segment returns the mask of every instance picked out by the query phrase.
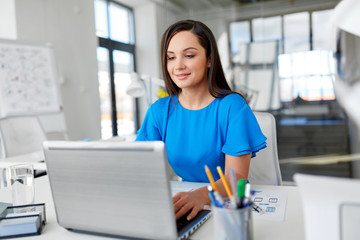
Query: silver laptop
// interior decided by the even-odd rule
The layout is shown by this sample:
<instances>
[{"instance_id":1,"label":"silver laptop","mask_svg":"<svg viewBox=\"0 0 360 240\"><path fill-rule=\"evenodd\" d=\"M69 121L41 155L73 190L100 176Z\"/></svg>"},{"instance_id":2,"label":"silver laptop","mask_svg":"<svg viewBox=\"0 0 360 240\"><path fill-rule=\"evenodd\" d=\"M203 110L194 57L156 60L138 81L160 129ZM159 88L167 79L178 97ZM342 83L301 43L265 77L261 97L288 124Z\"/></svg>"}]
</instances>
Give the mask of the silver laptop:
<instances>
[{"instance_id":1,"label":"silver laptop","mask_svg":"<svg viewBox=\"0 0 360 240\"><path fill-rule=\"evenodd\" d=\"M305 235L307 240L312 240L325 239L329 240L333 239L348 240L359 240L360 233L359 229L360 223L360 179L355 179L316 175L296 173L294 179L299 188L302 200L304 217Z\"/></svg>"},{"instance_id":2,"label":"silver laptop","mask_svg":"<svg viewBox=\"0 0 360 240\"><path fill-rule=\"evenodd\" d=\"M49 141L44 143L45 160L49 177L58 223L63 227L71 230L115 236L126 238L155 239L185 239L210 217L210 211L204 210L198 214L196 218L189 222L184 218L176 221L173 207L171 189L167 171L167 157L164 143L159 141L149 142L83 142L61 141Z\"/></svg>"}]
</instances>

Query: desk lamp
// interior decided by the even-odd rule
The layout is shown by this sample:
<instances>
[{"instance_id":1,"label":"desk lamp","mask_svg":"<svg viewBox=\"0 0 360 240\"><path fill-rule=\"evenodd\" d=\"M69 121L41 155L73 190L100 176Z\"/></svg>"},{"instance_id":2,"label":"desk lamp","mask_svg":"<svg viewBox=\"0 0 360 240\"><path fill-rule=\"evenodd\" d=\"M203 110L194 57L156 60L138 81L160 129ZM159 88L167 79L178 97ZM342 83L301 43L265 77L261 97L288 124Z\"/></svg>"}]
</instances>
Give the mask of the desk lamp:
<instances>
[{"instance_id":1,"label":"desk lamp","mask_svg":"<svg viewBox=\"0 0 360 240\"><path fill-rule=\"evenodd\" d=\"M155 84L165 89L165 85L164 80L145 75L143 75L139 77L138 73L133 72L135 73L131 73L131 82L127 88L126 93L131 96L136 98L141 97L145 95L148 106L150 106L152 102L152 88L153 84Z\"/></svg>"},{"instance_id":2,"label":"desk lamp","mask_svg":"<svg viewBox=\"0 0 360 240\"><path fill-rule=\"evenodd\" d=\"M145 88L146 88L144 80L140 78L139 77L137 73L134 72L130 74L130 77L131 81L126 90L126 93L131 96L136 98L139 97L144 96L146 93Z\"/></svg>"}]
</instances>

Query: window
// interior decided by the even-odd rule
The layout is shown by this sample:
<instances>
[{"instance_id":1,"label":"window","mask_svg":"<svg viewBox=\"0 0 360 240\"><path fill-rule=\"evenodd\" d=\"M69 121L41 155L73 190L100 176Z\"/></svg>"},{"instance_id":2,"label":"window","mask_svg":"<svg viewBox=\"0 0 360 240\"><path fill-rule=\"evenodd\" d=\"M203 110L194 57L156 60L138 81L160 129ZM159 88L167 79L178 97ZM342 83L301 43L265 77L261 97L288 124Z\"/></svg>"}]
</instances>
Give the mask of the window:
<instances>
[{"instance_id":1,"label":"window","mask_svg":"<svg viewBox=\"0 0 360 240\"><path fill-rule=\"evenodd\" d=\"M307 12L303 12L299 13L291 14L284 16L284 52L287 53L306 51L310 50L310 34L309 13Z\"/></svg>"},{"instance_id":2,"label":"window","mask_svg":"<svg viewBox=\"0 0 360 240\"><path fill-rule=\"evenodd\" d=\"M335 62L331 52L323 50L323 51L316 50L316 51L299 52L290 54L283 54L279 56L279 65L280 91L282 102L289 102L298 97L308 101L334 100L335 98L332 82L335 77Z\"/></svg>"},{"instance_id":3,"label":"window","mask_svg":"<svg viewBox=\"0 0 360 240\"><path fill-rule=\"evenodd\" d=\"M335 51L336 35L335 29L329 27L333 10L324 10L320 11L294 13L280 16L276 16L264 18L257 18L246 21L234 22L230 24L230 33L231 49L233 56L233 64L237 66L247 53L241 52L240 43L249 42L261 42L275 40L279 40L279 55L278 59L280 95L280 102L288 102L294 100L299 96L306 100L312 101L325 100L335 100L335 96L332 84L332 82L335 77L335 61L333 57L333 52Z\"/></svg>"},{"instance_id":4,"label":"window","mask_svg":"<svg viewBox=\"0 0 360 240\"><path fill-rule=\"evenodd\" d=\"M254 41L263 41L276 40L280 40L282 39L281 26L281 17L279 16L275 16L277 17L261 18L253 19L252 21L253 33L253 37Z\"/></svg>"},{"instance_id":5,"label":"window","mask_svg":"<svg viewBox=\"0 0 360 240\"><path fill-rule=\"evenodd\" d=\"M136 112L137 104L135 99L126 94L126 89L130 82L130 73L135 72L135 41L134 34L133 13L131 9L116 2L111 0L95 0L95 11L96 31L99 41L99 46L97 50L99 87L99 91L101 104L101 124L102 138L104 139L119 135L126 135L134 133L137 126Z\"/></svg>"},{"instance_id":6,"label":"window","mask_svg":"<svg viewBox=\"0 0 360 240\"><path fill-rule=\"evenodd\" d=\"M331 24L328 23L331 22L331 18L334 11L335 10L326 10L322 11L312 12L312 19L313 41L313 49L316 50L324 50L335 51L336 49L336 30L335 26L331 27ZM334 41L329 41L329 39L334 39Z\"/></svg>"},{"instance_id":7,"label":"window","mask_svg":"<svg viewBox=\"0 0 360 240\"><path fill-rule=\"evenodd\" d=\"M247 21L244 21L240 22L235 22L230 24L231 47L231 50L233 54L235 54L239 52L241 43L247 43L251 41L250 28L250 23Z\"/></svg>"}]
</instances>

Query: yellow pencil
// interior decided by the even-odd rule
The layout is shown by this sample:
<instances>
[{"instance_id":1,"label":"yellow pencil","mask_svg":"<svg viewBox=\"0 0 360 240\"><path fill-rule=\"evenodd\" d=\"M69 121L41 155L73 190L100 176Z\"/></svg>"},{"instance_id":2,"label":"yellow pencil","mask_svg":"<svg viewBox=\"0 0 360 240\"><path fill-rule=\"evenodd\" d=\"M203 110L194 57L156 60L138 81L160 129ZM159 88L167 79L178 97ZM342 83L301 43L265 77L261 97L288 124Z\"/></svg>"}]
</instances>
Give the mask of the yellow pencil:
<instances>
[{"instance_id":1,"label":"yellow pencil","mask_svg":"<svg viewBox=\"0 0 360 240\"><path fill-rule=\"evenodd\" d=\"M214 191L217 191L217 188L212 175L208 167L207 166L206 164L205 166L205 170L209 180Z\"/></svg>"},{"instance_id":2,"label":"yellow pencil","mask_svg":"<svg viewBox=\"0 0 360 240\"><path fill-rule=\"evenodd\" d=\"M229 198L230 201L232 199L232 195L229 187L227 183L224 175L220 166L218 166L217 169L221 179L225 188L227 194Z\"/></svg>"}]
</instances>

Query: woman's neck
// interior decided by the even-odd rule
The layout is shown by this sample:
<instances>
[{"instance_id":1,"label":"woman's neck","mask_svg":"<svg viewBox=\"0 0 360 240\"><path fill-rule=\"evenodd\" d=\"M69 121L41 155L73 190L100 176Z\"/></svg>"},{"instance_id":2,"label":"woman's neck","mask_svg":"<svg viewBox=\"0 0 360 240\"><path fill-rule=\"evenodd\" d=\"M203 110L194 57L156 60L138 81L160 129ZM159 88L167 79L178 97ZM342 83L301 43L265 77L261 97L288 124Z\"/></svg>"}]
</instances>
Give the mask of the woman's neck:
<instances>
[{"instance_id":1,"label":"woman's neck","mask_svg":"<svg viewBox=\"0 0 360 240\"><path fill-rule=\"evenodd\" d=\"M214 98L207 89L200 90L198 89L196 90L182 89L181 93L178 95L178 99L181 105L185 108L191 110L198 110L204 108L210 104L214 99Z\"/></svg>"}]
</instances>

